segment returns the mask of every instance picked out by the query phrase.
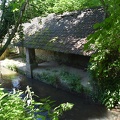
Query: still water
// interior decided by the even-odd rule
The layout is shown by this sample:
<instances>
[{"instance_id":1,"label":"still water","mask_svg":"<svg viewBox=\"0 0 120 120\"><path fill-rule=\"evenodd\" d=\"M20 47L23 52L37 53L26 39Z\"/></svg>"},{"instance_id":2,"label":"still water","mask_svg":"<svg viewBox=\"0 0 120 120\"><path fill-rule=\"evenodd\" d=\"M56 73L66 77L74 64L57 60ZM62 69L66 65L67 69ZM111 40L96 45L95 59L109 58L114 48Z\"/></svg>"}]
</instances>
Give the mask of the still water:
<instances>
[{"instance_id":1,"label":"still water","mask_svg":"<svg viewBox=\"0 0 120 120\"><path fill-rule=\"evenodd\" d=\"M69 102L74 104L74 106L72 110L65 112L61 118L59 119L64 120L107 120L107 116L109 116L109 113L104 106L101 105L96 103L93 103L90 98L86 97L87 96L73 94L60 89L57 89L52 86L45 84L37 80L33 79L26 78L25 76L21 75L4 68L1 68L1 71L2 75L0 75L0 82L2 83L2 87L6 88L6 89L10 90L13 88L24 90L25 90L27 85L29 85L35 93L36 94L41 98L45 98L49 96L50 96L50 99L56 101L55 104L58 105L61 103Z\"/></svg>"}]
</instances>

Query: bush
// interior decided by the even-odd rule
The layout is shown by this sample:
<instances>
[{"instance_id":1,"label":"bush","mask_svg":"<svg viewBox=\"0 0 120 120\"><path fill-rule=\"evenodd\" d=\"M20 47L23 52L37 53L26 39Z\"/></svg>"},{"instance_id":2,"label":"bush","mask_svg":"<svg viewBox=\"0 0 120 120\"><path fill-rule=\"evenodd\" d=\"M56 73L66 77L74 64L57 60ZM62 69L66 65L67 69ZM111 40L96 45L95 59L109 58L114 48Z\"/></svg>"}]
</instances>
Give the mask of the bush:
<instances>
[{"instance_id":1,"label":"bush","mask_svg":"<svg viewBox=\"0 0 120 120\"><path fill-rule=\"evenodd\" d=\"M13 71L17 72L18 70L17 66L14 64L10 65L7 65L6 67Z\"/></svg>"},{"instance_id":2,"label":"bush","mask_svg":"<svg viewBox=\"0 0 120 120\"><path fill-rule=\"evenodd\" d=\"M53 70L51 73L48 71L44 72L39 75L38 73L37 78L38 79L39 79L44 82L48 84L55 85L53 86L58 86L60 83L63 87L64 85L67 89L68 87L71 92L71 90L77 92L79 93L84 91L82 90L84 89L82 85L81 86L81 81L79 80L81 80L80 76L74 74L68 73L70 72L64 71L58 72L57 70Z\"/></svg>"},{"instance_id":3,"label":"bush","mask_svg":"<svg viewBox=\"0 0 120 120\"><path fill-rule=\"evenodd\" d=\"M24 120L29 120L33 119L34 120L34 110L33 105L27 106L26 107L26 102L25 104L24 100L22 100L20 96L23 92L19 91L15 91L17 92L13 94L11 93L5 92L1 87L0 89L0 119L3 120L21 120L19 119ZM31 108L31 111L27 111L27 109L30 110Z\"/></svg>"},{"instance_id":4,"label":"bush","mask_svg":"<svg viewBox=\"0 0 120 120\"><path fill-rule=\"evenodd\" d=\"M60 78L62 83L65 84L66 84L67 87L71 90L75 91L79 93L83 90L83 86L81 84L80 80L81 80L80 76L78 76L74 74L68 73L70 72L62 71L60 74Z\"/></svg>"},{"instance_id":5,"label":"bush","mask_svg":"<svg viewBox=\"0 0 120 120\"><path fill-rule=\"evenodd\" d=\"M66 11L72 11L79 10L85 8L89 8L95 6L93 7L97 6L101 5L100 4L99 0L93 0L89 1L83 0L61 0L58 2L56 2L52 9L53 9L53 12L58 13L62 13Z\"/></svg>"},{"instance_id":6,"label":"bush","mask_svg":"<svg viewBox=\"0 0 120 120\"><path fill-rule=\"evenodd\" d=\"M90 1L86 0L88 1L84 0L46 0L42 1L44 0L41 0L34 2L34 5L37 7L33 9L38 9L39 7L39 15L42 14L40 15L45 15L51 13L62 13L68 11L73 11L82 9L87 8L98 6L99 6L101 5L99 0L92 0Z\"/></svg>"},{"instance_id":7,"label":"bush","mask_svg":"<svg viewBox=\"0 0 120 120\"><path fill-rule=\"evenodd\" d=\"M93 27L97 30L95 32L88 37L88 41L86 45L84 46L88 49L86 50L91 50L95 52L92 56L90 62L89 70L90 70L92 78L94 84L94 88L96 91L97 97L99 98L96 98L107 107L110 109L110 108L114 107L119 104L120 104L120 11L120 6L119 8L120 1L118 0L113 1L105 1L105 3L107 7L106 14L110 14L109 15L102 23L98 23Z\"/></svg>"},{"instance_id":8,"label":"bush","mask_svg":"<svg viewBox=\"0 0 120 120\"><path fill-rule=\"evenodd\" d=\"M72 109L73 105L74 104L69 103L65 103L61 104L57 107L53 108L53 101L49 100L49 98L41 99L41 101L39 102L35 102L32 97L34 95L33 91L32 93L30 89L27 85L27 90L25 92L21 91L16 91L14 90L13 92L9 93L3 90L5 89L1 88L0 89L0 120L33 120L40 119L45 120L47 118L54 120L58 120L60 115L62 115L64 111ZM20 97L23 96L23 93L27 95L24 97ZM43 113L48 113L44 115L43 114Z\"/></svg>"},{"instance_id":9,"label":"bush","mask_svg":"<svg viewBox=\"0 0 120 120\"><path fill-rule=\"evenodd\" d=\"M97 101L101 103L107 107L109 109L116 107L120 105L120 85L119 84L115 84L119 86L114 87L116 86L110 86L112 87L109 86L108 88L108 85L106 89L105 86L103 90L103 86L99 85L98 81L96 80L93 81L93 79L91 83L93 87L93 90L91 94L91 95L93 99L93 100ZM108 84L103 84L106 85Z\"/></svg>"},{"instance_id":10,"label":"bush","mask_svg":"<svg viewBox=\"0 0 120 120\"><path fill-rule=\"evenodd\" d=\"M107 107L110 108L115 107L120 101L120 67L120 53L117 46L111 42L113 41L112 39L110 43L110 38L108 41L103 37L104 38L106 43L105 44L103 40L103 44L101 43L99 44L98 42L97 45L100 46L96 49L100 49L91 57L89 69L92 77L93 82L97 85L96 91L99 91L97 96L99 96L98 98L101 102L103 104ZM94 36L92 40L96 39L93 33L93 37ZM100 38L97 39L102 39L102 37L100 34ZM101 30L97 32L98 34ZM115 97L116 95L117 97L117 98ZM110 44L111 46L108 45ZM91 36L92 38L92 35Z\"/></svg>"},{"instance_id":11,"label":"bush","mask_svg":"<svg viewBox=\"0 0 120 120\"><path fill-rule=\"evenodd\" d=\"M43 72L40 76L40 80L41 80L46 83L49 84L56 85L57 81L57 75L47 72Z\"/></svg>"}]
</instances>

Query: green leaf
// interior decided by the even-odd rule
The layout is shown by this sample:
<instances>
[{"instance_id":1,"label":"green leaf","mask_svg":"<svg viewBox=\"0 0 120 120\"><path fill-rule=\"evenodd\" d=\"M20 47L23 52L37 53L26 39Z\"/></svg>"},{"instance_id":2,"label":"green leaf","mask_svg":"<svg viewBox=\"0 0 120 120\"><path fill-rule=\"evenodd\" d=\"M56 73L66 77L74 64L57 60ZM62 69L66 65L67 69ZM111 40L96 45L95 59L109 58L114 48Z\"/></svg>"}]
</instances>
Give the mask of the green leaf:
<instances>
[{"instance_id":1,"label":"green leaf","mask_svg":"<svg viewBox=\"0 0 120 120\"><path fill-rule=\"evenodd\" d=\"M101 26L100 23L95 23L97 24L94 24L93 28L96 29L97 29Z\"/></svg>"},{"instance_id":2,"label":"green leaf","mask_svg":"<svg viewBox=\"0 0 120 120\"><path fill-rule=\"evenodd\" d=\"M9 94L7 93L3 94L1 97L0 95L0 100L7 96Z\"/></svg>"}]
</instances>

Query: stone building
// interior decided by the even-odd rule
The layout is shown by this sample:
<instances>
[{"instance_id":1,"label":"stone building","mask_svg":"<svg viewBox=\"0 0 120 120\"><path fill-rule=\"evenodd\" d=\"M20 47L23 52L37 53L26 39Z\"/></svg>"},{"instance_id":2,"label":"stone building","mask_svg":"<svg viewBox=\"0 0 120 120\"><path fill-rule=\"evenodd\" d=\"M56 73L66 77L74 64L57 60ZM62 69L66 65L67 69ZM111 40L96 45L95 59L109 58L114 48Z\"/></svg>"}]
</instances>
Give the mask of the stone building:
<instances>
[{"instance_id":1,"label":"stone building","mask_svg":"<svg viewBox=\"0 0 120 120\"><path fill-rule=\"evenodd\" d=\"M90 8L92 9L87 9L79 11L70 12L66 12L62 14L59 15L55 14L50 14L46 17L39 17L34 19L29 23L24 24L25 28L24 27L25 36L25 40L21 41L17 44L17 46L21 46L26 48L26 57L27 67L28 73L27 71L28 76L32 76L32 69L37 66L36 60L36 56L38 57L37 58L50 61L50 60L54 60L59 62L62 63L69 64L75 66L86 67L88 63L90 56L93 52L84 52L83 47L86 42L87 36L95 31L93 27L94 24L97 23L102 22L104 18L104 13L103 8Z\"/></svg>"}]
</instances>

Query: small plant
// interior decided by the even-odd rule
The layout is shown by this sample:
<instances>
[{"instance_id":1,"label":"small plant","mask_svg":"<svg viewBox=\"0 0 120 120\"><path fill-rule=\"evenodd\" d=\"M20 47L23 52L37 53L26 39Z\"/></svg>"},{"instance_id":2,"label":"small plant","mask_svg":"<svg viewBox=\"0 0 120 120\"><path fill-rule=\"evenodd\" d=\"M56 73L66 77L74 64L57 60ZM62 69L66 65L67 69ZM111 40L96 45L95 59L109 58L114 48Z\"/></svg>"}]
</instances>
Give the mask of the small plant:
<instances>
[{"instance_id":1,"label":"small plant","mask_svg":"<svg viewBox=\"0 0 120 120\"><path fill-rule=\"evenodd\" d=\"M56 13L62 13L66 11L70 11L79 10L84 8L88 8L96 6L99 6L100 5L100 1L98 0L84 1L86 0L61 0L57 1L56 3L56 0L54 6L53 7L48 9L49 10L50 10Z\"/></svg>"},{"instance_id":2,"label":"small plant","mask_svg":"<svg viewBox=\"0 0 120 120\"><path fill-rule=\"evenodd\" d=\"M66 84L66 86L68 86L70 90L76 91L77 92L81 92L83 88L83 87L80 82L81 79L80 76L78 76L74 74L72 74L66 71L62 71L60 74L60 79L63 79L60 81L64 83L62 84Z\"/></svg>"},{"instance_id":3,"label":"small plant","mask_svg":"<svg viewBox=\"0 0 120 120\"><path fill-rule=\"evenodd\" d=\"M93 99L93 100L97 101L96 100L101 103L103 104L109 109L116 107L119 107L120 105L120 86L118 83L118 87L113 88L111 85L111 88L107 89L101 89L101 86L99 86L96 84L94 85L92 86L94 86L94 90L93 90L91 95Z\"/></svg>"},{"instance_id":4,"label":"small plant","mask_svg":"<svg viewBox=\"0 0 120 120\"><path fill-rule=\"evenodd\" d=\"M12 65L7 65L7 69L8 68L13 71L18 71L18 69L16 65L14 64Z\"/></svg>"},{"instance_id":5,"label":"small plant","mask_svg":"<svg viewBox=\"0 0 120 120\"><path fill-rule=\"evenodd\" d=\"M43 72L40 76L40 79L45 82L49 84L55 85L57 81L57 75L47 72Z\"/></svg>"},{"instance_id":6,"label":"small plant","mask_svg":"<svg viewBox=\"0 0 120 120\"><path fill-rule=\"evenodd\" d=\"M66 102L68 103L63 103L53 109L53 113L50 115L52 116L52 120L58 120L58 116L60 116L65 112L63 111L71 110L73 108L73 104L71 103Z\"/></svg>"},{"instance_id":7,"label":"small plant","mask_svg":"<svg viewBox=\"0 0 120 120\"><path fill-rule=\"evenodd\" d=\"M59 71L55 69L56 70L54 70L51 72L57 73Z\"/></svg>"},{"instance_id":8,"label":"small plant","mask_svg":"<svg viewBox=\"0 0 120 120\"><path fill-rule=\"evenodd\" d=\"M32 103L29 107L24 101L25 100L22 100L20 96L24 93L21 91L15 91L15 89L13 93L11 93L5 92L4 89L0 88L0 119L3 120L21 120L19 119L24 120L29 120L34 119L32 120L36 119L34 118L34 114L33 114L35 110L34 108L33 110L33 105ZM28 108L28 112L27 110Z\"/></svg>"},{"instance_id":9,"label":"small plant","mask_svg":"<svg viewBox=\"0 0 120 120\"><path fill-rule=\"evenodd\" d=\"M58 85L58 83L65 86L67 88L71 91L74 91L80 93L84 91L84 87L82 86L80 80L81 82L81 79L79 75L72 74L66 71L63 71L59 72L56 70L52 71L51 73L47 71L42 73L43 74L37 74L36 77L37 75L37 79L39 79L44 82L48 84L50 84L56 86Z\"/></svg>"},{"instance_id":10,"label":"small plant","mask_svg":"<svg viewBox=\"0 0 120 120\"><path fill-rule=\"evenodd\" d=\"M54 108L53 105L54 102L49 99L50 98L41 99L40 102L35 102L33 99L34 92L31 92L31 90L29 86L27 86L27 88L25 92L21 91L16 91L14 88L13 92L9 93L2 88L0 88L0 120L35 120L39 119L46 120L46 118L48 118L54 120L59 120L59 116L63 114L63 112L68 110L72 109L73 105L72 103L64 103L60 105L59 106ZM23 92L25 95L25 97L20 97L23 96ZM46 113L45 115L42 113Z\"/></svg>"}]
</instances>

